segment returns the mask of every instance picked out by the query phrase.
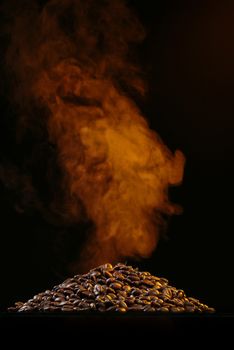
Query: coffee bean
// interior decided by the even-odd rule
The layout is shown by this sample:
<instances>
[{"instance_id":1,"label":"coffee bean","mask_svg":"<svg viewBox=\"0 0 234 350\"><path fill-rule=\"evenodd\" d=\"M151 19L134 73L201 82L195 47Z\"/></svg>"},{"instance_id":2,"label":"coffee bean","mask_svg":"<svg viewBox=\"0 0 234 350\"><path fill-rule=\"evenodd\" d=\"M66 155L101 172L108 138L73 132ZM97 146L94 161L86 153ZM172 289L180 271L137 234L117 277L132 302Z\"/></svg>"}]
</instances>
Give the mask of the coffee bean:
<instances>
[{"instance_id":1,"label":"coffee bean","mask_svg":"<svg viewBox=\"0 0 234 350\"><path fill-rule=\"evenodd\" d=\"M155 308L150 306L145 306L143 309L143 311L148 312L155 312Z\"/></svg>"},{"instance_id":2,"label":"coffee bean","mask_svg":"<svg viewBox=\"0 0 234 350\"><path fill-rule=\"evenodd\" d=\"M112 264L108 263L106 264L101 266L102 269L106 269L109 270L113 269L113 268Z\"/></svg>"},{"instance_id":3,"label":"coffee bean","mask_svg":"<svg viewBox=\"0 0 234 350\"><path fill-rule=\"evenodd\" d=\"M111 306L106 309L106 311L116 311L116 306L114 305L115 306Z\"/></svg>"},{"instance_id":4,"label":"coffee bean","mask_svg":"<svg viewBox=\"0 0 234 350\"><path fill-rule=\"evenodd\" d=\"M210 307L208 307L206 311L210 313L214 313L215 311L215 309Z\"/></svg>"},{"instance_id":5,"label":"coffee bean","mask_svg":"<svg viewBox=\"0 0 234 350\"><path fill-rule=\"evenodd\" d=\"M112 274L108 271L104 271L104 276L108 278L112 278Z\"/></svg>"},{"instance_id":6,"label":"coffee bean","mask_svg":"<svg viewBox=\"0 0 234 350\"><path fill-rule=\"evenodd\" d=\"M104 289L102 285L98 284L97 283L94 287L94 292L96 295L101 294L104 292Z\"/></svg>"},{"instance_id":7,"label":"coffee bean","mask_svg":"<svg viewBox=\"0 0 234 350\"><path fill-rule=\"evenodd\" d=\"M116 311L123 313L124 313L128 310L126 308L122 307L118 307L117 306Z\"/></svg>"},{"instance_id":8,"label":"coffee bean","mask_svg":"<svg viewBox=\"0 0 234 350\"><path fill-rule=\"evenodd\" d=\"M169 312L169 308L167 307L163 307L163 306L159 308L158 307L158 311L163 312Z\"/></svg>"},{"instance_id":9,"label":"coffee bean","mask_svg":"<svg viewBox=\"0 0 234 350\"><path fill-rule=\"evenodd\" d=\"M184 303L181 299L175 298L171 301L178 306L184 306Z\"/></svg>"},{"instance_id":10,"label":"coffee bean","mask_svg":"<svg viewBox=\"0 0 234 350\"><path fill-rule=\"evenodd\" d=\"M195 312L196 308L193 306L186 306L185 308L185 312L190 312L188 313Z\"/></svg>"},{"instance_id":11,"label":"coffee bean","mask_svg":"<svg viewBox=\"0 0 234 350\"><path fill-rule=\"evenodd\" d=\"M142 295L141 294L141 293L140 289L136 288L132 288L131 293L131 295L136 296Z\"/></svg>"},{"instance_id":12,"label":"coffee bean","mask_svg":"<svg viewBox=\"0 0 234 350\"><path fill-rule=\"evenodd\" d=\"M172 312L179 313L184 311L184 308L180 307L178 307L172 306L171 309Z\"/></svg>"},{"instance_id":13,"label":"coffee bean","mask_svg":"<svg viewBox=\"0 0 234 350\"><path fill-rule=\"evenodd\" d=\"M178 298L183 298L184 296L184 291L182 290L178 290L177 295Z\"/></svg>"},{"instance_id":14,"label":"coffee bean","mask_svg":"<svg viewBox=\"0 0 234 350\"><path fill-rule=\"evenodd\" d=\"M131 287L128 285L124 285L123 288L124 291L129 292L131 291Z\"/></svg>"},{"instance_id":15,"label":"coffee bean","mask_svg":"<svg viewBox=\"0 0 234 350\"><path fill-rule=\"evenodd\" d=\"M119 305L120 308L124 308L127 309L128 308L127 304L123 301L120 301L118 305Z\"/></svg>"},{"instance_id":16,"label":"coffee bean","mask_svg":"<svg viewBox=\"0 0 234 350\"><path fill-rule=\"evenodd\" d=\"M113 283L109 286L115 290L121 289L122 288L122 284L118 282L114 283Z\"/></svg>"},{"instance_id":17,"label":"coffee bean","mask_svg":"<svg viewBox=\"0 0 234 350\"><path fill-rule=\"evenodd\" d=\"M60 284L55 286L50 290L37 294L26 302L16 302L15 306L7 308L9 312L67 312L65 313L74 312L79 313L91 311L104 312L117 312L121 313L132 312L170 312L174 313L211 312L215 312L214 309L202 303L197 299L186 296L183 290L170 286L167 279L151 275L149 272L141 272L136 268L120 263L113 266L107 263L94 269L83 275L76 275L72 278L69 278Z\"/></svg>"},{"instance_id":18,"label":"coffee bean","mask_svg":"<svg viewBox=\"0 0 234 350\"><path fill-rule=\"evenodd\" d=\"M127 309L130 311L143 311L143 307L140 305L135 305L130 307Z\"/></svg>"},{"instance_id":19,"label":"coffee bean","mask_svg":"<svg viewBox=\"0 0 234 350\"><path fill-rule=\"evenodd\" d=\"M153 287L154 285L155 284L151 281L147 279L144 279L142 282L142 284L147 285L145 286Z\"/></svg>"}]
</instances>

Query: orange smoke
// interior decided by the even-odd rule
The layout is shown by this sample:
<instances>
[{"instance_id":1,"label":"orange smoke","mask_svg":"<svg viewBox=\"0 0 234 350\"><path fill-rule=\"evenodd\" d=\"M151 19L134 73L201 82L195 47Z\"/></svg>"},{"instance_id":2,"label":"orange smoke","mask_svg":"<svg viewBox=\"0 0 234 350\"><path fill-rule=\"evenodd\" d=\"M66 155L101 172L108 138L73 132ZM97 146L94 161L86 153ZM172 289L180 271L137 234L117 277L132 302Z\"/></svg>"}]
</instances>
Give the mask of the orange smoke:
<instances>
[{"instance_id":1,"label":"orange smoke","mask_svg":"<svg viewBox=\"0 0 234 350\"><path fill-rule=\"evenodd\" d=\"M161 213L172 214L177 212L177 207L169 203L167 191L169 185L176 185L182 181L184 162L184 156L177 150L174 156L162 142L156 133L149 129L146 121L135 104L125 92L131 89L143 94L144 88L137 66L130 61L128 49L131 44L142 40L144 33L139 23L122 1L102 1L98 4L94 1L50 0L42 10L31 7L30 13L24 9L21 16L14 19L14 24L11 29L12 43L8 51L8 64L12 67L20 83L16 91L18 103L30 101L34 101L45 109L45 115L50 141L56 145L63 177L64 200L62 216L67 220L78 221L82 219L84 206L87 217L95 223L95 230L89 238L81 256L82 263L87 268L108 261L114 262L125 257L148 257L156 247Z\"/></svg>"}]
</instances>

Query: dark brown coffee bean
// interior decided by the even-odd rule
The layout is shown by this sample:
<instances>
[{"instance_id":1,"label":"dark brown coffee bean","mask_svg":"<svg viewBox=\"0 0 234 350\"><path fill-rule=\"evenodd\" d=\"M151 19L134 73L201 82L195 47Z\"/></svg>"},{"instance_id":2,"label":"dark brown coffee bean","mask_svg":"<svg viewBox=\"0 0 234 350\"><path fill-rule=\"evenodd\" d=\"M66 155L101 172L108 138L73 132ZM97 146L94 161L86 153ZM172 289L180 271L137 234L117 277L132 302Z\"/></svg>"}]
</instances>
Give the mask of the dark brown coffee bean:
<instances>
[{"instance_id":1,"label":"dark brown coffee bean","mask_svg":"<svg viewBox=\"0 0 234 350\"><path fill-rule=\"evenodd\" d=\"M196 305L199 305L200 303L198 300L192 297L187 298L189 299L189 301Z\"/></svg>"},{"instance_id":2,"label":"dark brown coffee bean","mask_svg":"<svg viewBox=\"0 0 234 350\"><path fill-rule=\"evenodd\" d=\"M108 293L108 296L112 298L110 299L116 299L116 294L112 293Z\"/></svg>"},{"instance_id":3,"label":"dark brown coffee bean","mask_svg":"<svg viewBox=\"0 0 234 350\"><path fill-rule=\"evenodd\" d=\"M91 292L87 290L86 291L82 291L81 293L82 297L91 298L95 298L95 295Z\"/></svg>"},{"instance_id":4,"label":"dark brown coffee bean","mask_svg":"<svg viewBox=\"0 0 234 350\"><path fill-rule=\"evenodd\" d=\"M66 306L62 307L61 311L62 310L64 312L74 312L74 308L72 307L66 307L68 306L64 307Z\"/></svg>"},{"instance_id":5,"label":"dark brown coffee bean","mask_svg":"<svg viewBox=\"0 0 234 350\"><path fill-rule=\"evenodd\" d=\"M186 306L185 308L185 312L190 312L188 313L195 312L196 308L193 306Z\"/></svg>"},{"instance_id":6,"label":"dark brown coffee bean","mask_svg":"<svg viewBox=\"0 0 234 350\"><path fill-rule=\"evenodd\" d=\"M104 271L104 276L108 278L112 278L112 274L108 271Z\"/></svg>"},{"instance_id":7,"label":"dark brown coffee bean","mask_svg":"<svg viewBox=\"0 0 234 350\"><path fill-rule=\"evenodd\" d=\"M131 287L128 285L124 285L123 288L124 291L129 292L131 291Z\"/></svg>"},{"instance_id":8,"label":"dark brown coffee bean","mask_svg":"<svg viewBox=\"0 0 234 350\"><path fill-rule=\"evenodd\" d=\"M140 281L140 279L138 275L132 274L130 276L129 274L129 278L132 282L139 281Z\"/></svg>"},{"instance_id":9,"label":"dark brown coffee bean","mask_svg":"<svg viewBox=\"0 0 234 350\"><path fill-rule=\"evenodd\" d=\"M119 272L114 272L113 275L116 279L120 281L124 281L124 279L125 279L123 274Z\"/></svg>"},{"instance_id":10,"label":"dark brown coffee bean","mask_svg":"<svg viewBox=\"0 0 234 350\"><path fill-rule=\"evenodd\" d=\"M184 296L185 295L183 290L178 290L177 295L178 298L183 298Z\"/></svg>"},{"instance_id":11,"label":"dark brown coffee bean","mask_svg":"<svg viewBox=\"0 0 234 350\"><path fill-rule=\"evenodd\" d=\"M210 313L214 313L215 311L215 309L210 307L207 308L209 309L205 310Z\"/></svg>"},{"instance_id":12,"label":"dark brown coffee bean","mask_svg":"<svg viewBox=\"0 0 234 350\"><path fill-rule=\"evenodd\" d=\"M129 311L143 311L143 306L142 306L138 304L139 305L135 305L128 308Z\"/></svg>"},{"instance_id":13,"label":"dark brown coffee bean","mask_svg":"<svg viewBox=\"0 0 234 350\"><path fill-rule=\"evenodd\" d=\"M121 289L122 288L122 284L118 282L114 282L116 283L113 283L109 286L115 290Z\"/></svg>"},{"instance_id":14,"label":"dark brown coffee bean","mask_svg":"<svg viewBox=\"0 0 234 350\"><path fill-rule=\"evenodd\" d=\"M162 287L162 286L161 282L155 282L153 288L157 290L157 289L161 289Z\"/></svg>"},{"instance_id":15,"label":"dark brown coffee bean","mask_svg":"<svg viewBox=\"0 0 234 350\"><path fill-rule=\"evenodd\" d=\"M157 296L161 294L160 293L159 290L154 289L150 289L146 294L147 295L153 296Z\"/></svg>"},{"instance_id":16,"label":"dark brown coffee bean","mask_svg":"<svg viewBox=\"0 0 234 350\"><path fill-rule=\"evenodd\" d=\"M97 283L94 287L94 292L96 295L101 294L104 292L104 289L102 285L98 284Z\"/></svg>"},{"instance_id":17,"label":"dark brown coffee bean","mask_svg":"<svg viewBox=\"0 0 234 350\"><path fill-rule=\"evenodd\" d=\"M112 278L108 278L106 281L107 285L109 285L116 282L115 278L111 277Z\"/></svg>"},{"instance_id":18,"label":"dark brown coffee bean","mask_svg":"<svg viewBox=\"0 0 234 350\"><path fill-rule=\"evenodd\" d=\"M127 297L127 293L126 292L121 290L121 291L118 292L118 296L119 295L125 298Z\"/></svg>"},{"instance_id":19,"label":"dark brown coffee bean","mask_svg":"<svg viewBox=\"0 0 234 350\"><path fill-rule=\"evenodd\" d=\"M162 290L162 294L163 298L172 299L173 295L173 293L171 289L169 288L165 288Z\"/></svg>"},{"instance_id":20,"label":"dark brown coffee bean","mask_svg":"<svg viewBox=\"0 0 234 350\"><path fill-rule=\"evenodd\" d=\"M122 307L118 307L117 306L116 311L123 313L125 313L127 311L126 308Z\"/></svg>"},{"instance_id":21,"label":"dark brown coffee bean","mask_svg":"<svg viewBox=\"0 0 234 350\"><path fill-rule=\"evenodd\" d=\"M155 312L155 308L150 306L145 306L143 309L143 311L148 312Z\"/></svg>"},{"instance_id":22,"label":"dark brown coffee bean","mask_svg":"<svg viewBox=\"0 0 234 350\"><path fill-rule=\"evenodd\" d=\"M178 306L184 306L184 301L180 299L176 298L175 298L171 301Z\"/></svg>"},{"instance_id":23,"label":"dark brown coffee bean","mask_svg":"<svg viewBox=\"0 0 234 350\"><path fill-rule=\"evenodd\" d=\"M102 274L98 271L96 270L94 270L90 272L90 276L95 277L97 277L101 275Z\"/></svg>"},{"instance_id":24,"label":"dark brown coffee bean","mask_svg":"<svg viewBox=\"0 0 234 350\"><path fill-rule=\"evenodd\" d=\"M7 308L9 312L82 312L86 312L96 310L99 312L106 312L108 311L124 313L129 312L171 312L175 313L190 312L214 312L215 310L200 302L194 298L186 296L183 290L170 286L167 279L151 275L149 272L141 272L134 268L121 263L114 266L110 264L105 264L94 269L83 275L76 275L72 278L68 278L62 283L45 292L39 293L25 303L21 302L17 302L14 307Z\"/></svg>"},{"instance_id":25,"label":"dark brown coffee bean","mask_svg":"<svg viewBox=\"0 0 234 350\"><path fill-rule=\"evenodd\" d=\"M136 296L142 295L141 294L141 293L140 289L136 288L132 288L131 293L131 295Z\"/></svg>"},{"instance_id":26,"label":"dark brown coffee bean","mask_svg":"<svg viewBox=\"0 0 234 350\"><path fill-rule=\"evenodd\" d=\"M110 270L114 268L113 267L112 264L108 263L106 263L106 264L101 266L102 269Z\"/></svg>"},{"instance_id":27,"label":"dark brown coffee bean","mask_svg":"<svg viewBox=\"0 0 234 350\"><path fill-rule=\"evenodd\" d=\"M135 301L135 298L127 298L126 297L125 302L128 306L130 306L134 305Z\"/></svg>"},{"instance_id":28,"label":"dark brown coffee bean","mask_svg":"<svg viewBox=\"0 0 234 350\"><path fill-rule=\"evenodd\" d=\"M127 311L128 306L127 305L124 301L120 301L118 304L120 308L125 308Z\"/></svg>"},{"instance_id":29,"label":"dark brown coffee bean","mask_svg":"<svg viewBox=\"0 0 234 350\"><path fill-rule=\"evenodd\" d=\"M17 307L21 307L25 304L22 302L15 302L15 306Z\"/></svg>"},{"instance_id":30,"label":"dark brown coffee bean","mask_svg":"<svg viewBox=\"0 0 234 350\"><path fill-rule=\"evenodd\" d=\"M154 286L154 283L148 279L144 279L141 283L147 286L152 287Z\"/></svg>"},{"instance_id":31,"label":"dark brown coffee bean","mask_svg":"<svg viewBox=\"0 0 234 350\"><path fill-rule=\"evenodd\" d=\"M57 302L61 302L65 301L65 298L62 298L58 297L54 299L56 303Z\"/></svg>"},{"instance_id":32,"label":"dark brown coffee bean","mask_svg":"<svg viewBox=\"0 0 234 350\"><path fill-rule=\"evenodd\" d=\"M29 306L25 305L21 307L18 311L19 312L27 312L32 311L32 308Z\"/></svg>"},{"instance_id":33,"label":"dark brown coffee bean","mask_svg":"<svg viewBox=\"0 0 234 350\"><path fill-rule=\"evenodd\" d=\"M180 307L172 306L170 310L175 313L179 313L184 311L184 308Z\"/></svg>"},{"instance_id":34,"label":"dark brown coffee bean","mask_svg":"<svg viewBox=\"0 0 234 350\"><path fill-rule=\"evenodd\" d=\"M163 306L159 308L158 307L158 311L163 312L169 312L169 308L167 307L163 307Z\"/></svg>"}]
</instances>

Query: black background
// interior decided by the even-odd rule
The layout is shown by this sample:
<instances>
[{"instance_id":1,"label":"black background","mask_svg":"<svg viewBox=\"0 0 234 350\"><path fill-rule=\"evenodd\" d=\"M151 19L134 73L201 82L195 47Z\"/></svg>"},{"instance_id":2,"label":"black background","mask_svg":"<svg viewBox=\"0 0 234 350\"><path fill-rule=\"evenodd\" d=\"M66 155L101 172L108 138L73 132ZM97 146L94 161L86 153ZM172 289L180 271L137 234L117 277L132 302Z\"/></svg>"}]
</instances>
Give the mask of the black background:
<instances>
[{"instance_id":1,"label":"black background","mask_svg":"<svg viewBox=\"0 0 234 350\"><path fill-rule=\"evenodd\" d=\"M182 205L184 209L183 214L170 220L166 239L161 239L151 259L131 263L154 274L168 278L172 284L222 312L234 312L233 287L233 193L233 155L234 143L233 139L234 95L234 5L232 1L190 1L174 0L140 1L133 0L128 3L136 10L147 31L147 37L139 51L149 88L148 97L142 108L149 121L151 128L156 130L171 150L180 149L186 155L186 162L184 180L181 186L170 191L172 200ZM23 214L17 213L11 205L9 192L1 185L1 238L0 251L1 261L1 310L19 300L26 300L35 294L51 287L67 277L66 265L73 254L73 248L76 236L75 229L68 230L50 225L34 212ZM67 238L62 240L63 252L59 257L56 249L57 239L63 235ZM6 135L1 148L6 152L11 152L6 147ZM2 113L10 117L10 111L2 106ZM2 128L1 135L6 132Z\"/></svg>"}]
</instances>

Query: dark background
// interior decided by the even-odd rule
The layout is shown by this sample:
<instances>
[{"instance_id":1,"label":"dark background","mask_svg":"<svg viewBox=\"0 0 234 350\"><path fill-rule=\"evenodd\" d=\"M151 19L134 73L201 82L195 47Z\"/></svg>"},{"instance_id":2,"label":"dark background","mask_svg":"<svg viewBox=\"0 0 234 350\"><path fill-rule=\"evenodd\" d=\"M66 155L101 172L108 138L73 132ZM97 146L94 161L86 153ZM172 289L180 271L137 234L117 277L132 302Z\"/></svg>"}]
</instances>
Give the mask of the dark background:
<instances>
[{"instance_id":1,"label":"dark background","mask_svg":"<svg viewBox=\"0 0 234 350\"><path fill-rule=\"evenodd\" d=\"M156 130L171 150L181 149L186 157L186 164L183 184L179 187L170 190L172 201L182 204L184 211L182 215L170 219L166 238L162 238L152 257L146 260L137 262L129 262L156 275L168 278L172 284L222 312L234 312L233 251L233 158L234 140L233 136L234 98L234 5L232 1L191 1L173 0L141 1L133 0L128 3L136 10L147 31L147 37L139 51L149 88L147 100L142 104L142 108L152 128ZM76 228L66 229L49 224L35 210L22 215L12 207L10 197L14 195L1 185L0 205L1 209L0 242L1 310L19 300L26 300L35 294L51 287L67 277L67 265L74 256L73 246L76 242ZM10 153L7 134L10 130L11 110L2 103L2 114L7 117L7 132L4 129L5 124L1 125L2 151Z\"/></svg>"}]
</instances>

